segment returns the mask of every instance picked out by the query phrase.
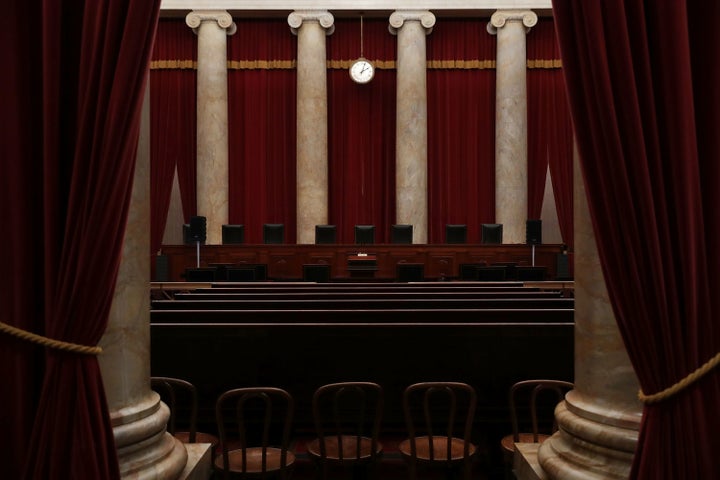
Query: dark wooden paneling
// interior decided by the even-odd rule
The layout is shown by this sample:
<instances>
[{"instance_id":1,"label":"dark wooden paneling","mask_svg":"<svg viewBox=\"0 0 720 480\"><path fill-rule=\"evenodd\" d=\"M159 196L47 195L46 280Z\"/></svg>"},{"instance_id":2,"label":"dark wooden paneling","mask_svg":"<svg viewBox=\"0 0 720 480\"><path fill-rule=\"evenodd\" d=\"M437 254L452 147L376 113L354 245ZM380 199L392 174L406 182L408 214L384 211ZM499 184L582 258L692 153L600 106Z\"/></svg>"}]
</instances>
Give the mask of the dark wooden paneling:
<instances>
[{"instance_id":1,"label":"dark wooden paneling","mask_svg":"<svg viewBox=\"0 0 720 480\"><path fill-rule=\"evenodd\" d=\"M376 244L363 246L362 251L376 257L378 266L373 278L380 280L394 280L396 273L396 265L400 262L424 264L426 279L453 279L459 276L459 265L465 263L478 263L513 262L523 265L532 265L532 246L517 244L487 245L477 244L449 245L445 244L425 245ZM302 279L302 264L326 263L331 265L332 277L340 279L349 279L348 257L356 255L360 249L358 245L334 245L290 244L284 245L245 244L241 245L201 245L200 250L200 265L205 266L213 263L220 264L262 263L267 264L269 278L280 280L293 280ZM182 281L185 269L195 267L197 262L196 245L164 245L161 252L168 257L168 281ZM535 265L548 267L548 280L556 277L556 257L561 251L561 245L540 245L535 247Z\"/></svg>"}]
</instances>

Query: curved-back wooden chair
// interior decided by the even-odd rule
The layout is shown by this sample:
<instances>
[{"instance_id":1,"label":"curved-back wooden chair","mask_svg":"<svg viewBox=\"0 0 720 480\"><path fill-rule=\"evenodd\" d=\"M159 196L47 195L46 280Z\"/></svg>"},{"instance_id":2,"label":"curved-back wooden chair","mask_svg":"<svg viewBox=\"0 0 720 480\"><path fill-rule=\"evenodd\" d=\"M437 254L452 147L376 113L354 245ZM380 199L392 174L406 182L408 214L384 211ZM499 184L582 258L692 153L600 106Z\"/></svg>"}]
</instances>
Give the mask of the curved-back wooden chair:
<instances>
[{"instance_id":1,"label":"curved-back wooden chair","mask_svg":"<svg viewBox=\"0 0 720 480\"><path fill-rule=\"evenodd\" d=\"M321 386L314 393L312 402L313 416L317 437L308 443L307 447L309 456L316 460L322 479L328 478L328 468L334 466L349 467L359 473L374 474L378 459L382 452L382 446L379 441L379 436L384 404L384 394L381 386L371 382L341 382Z\"/></svg>"},{"instance_id":2,"label":"curved-back wooden chair","mask_svg":"<svg viewBox=\"0 0 720 480\"><path fill-rule=\"evenodd\" d=\"M465 383L457 382L423 382L408 386L403 393L403 408L409 437L401 442L398 447L409 466L411 479L416 479L418 466L429 467L443 467L449 477L459 468L463 469L465 479L470 480L472 463L477 448L471 441L472 429L477 401L477 396L473 387Z\"/></svg>"}]
</instances>

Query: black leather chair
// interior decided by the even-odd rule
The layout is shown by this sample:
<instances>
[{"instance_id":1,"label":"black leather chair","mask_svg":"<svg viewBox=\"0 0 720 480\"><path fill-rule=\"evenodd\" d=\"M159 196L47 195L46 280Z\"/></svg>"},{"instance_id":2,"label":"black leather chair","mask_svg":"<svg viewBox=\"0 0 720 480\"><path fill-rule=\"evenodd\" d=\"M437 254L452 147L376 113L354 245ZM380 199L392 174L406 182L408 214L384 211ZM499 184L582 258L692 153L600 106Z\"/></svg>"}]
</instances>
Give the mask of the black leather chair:
<instances>
[{"instance_id":1,"label":"black leather chair","mask_svg":"<svg viewBox=\"0 0 720 480\"><path fill-rule=\"evenodd\" d=\"M221 226L222 240L222 244L244 244L244 225L240 224L224 224Z\"/></svg>"},{"instance_id":2,"label":"black leather chair","mask_svg":"<svg viewBox=\"0 0 720 480\"><path fill-rule=\"evenodd\" d=\"M396 244L413 244L413 225L409 224L395 224L391 226L391 243Z\"/></svg>"},{"instance_id":3,"label":"black leather chair","mask_svg":"<svg viewBox=\"0 0 720 480\"><path fill-rule=\"evenodd\" d=\"M336 225L315 225L315 244L333 244L337 243L336 234Z\"/></svg>"},{"instance_id":4,"label":"black leather chair","mask_svg":"<svg viewBox=\"0 0 720 480\"><path fill-rule=\"evenodd\" d=\"M264 244L281 244L285 243L284 234L284 224L280 223L267 223L263 225L263 240Z\"/></svg>"},{"instance_id":5,"label":"black leather chair","mask_svg":"<svg viewBox=\"0 0 720 480\"><path fill-rule=\"evenodd\" d=\"M466 243L467 237L467 225L463 224L446 224L446 244L462 244Z\"/></svg>"}]
</instances>

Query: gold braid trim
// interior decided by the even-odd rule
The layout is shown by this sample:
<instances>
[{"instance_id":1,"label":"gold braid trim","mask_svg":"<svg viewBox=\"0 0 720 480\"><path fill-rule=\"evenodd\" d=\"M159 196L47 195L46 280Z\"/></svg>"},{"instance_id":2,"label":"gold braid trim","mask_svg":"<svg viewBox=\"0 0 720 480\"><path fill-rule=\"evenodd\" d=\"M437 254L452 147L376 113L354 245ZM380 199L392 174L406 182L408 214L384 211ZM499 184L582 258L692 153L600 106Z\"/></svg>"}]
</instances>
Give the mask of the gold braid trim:
<instances>
[{"instance_id":1,"label":"gold braid trim","mask_svg":"<svg viewBox=\"0 0 720 480\"><path fill-rule=\"evenodd\" d=\"M228 60L227 68L233 70L256 69L270 70L277 69L296 69L296 60ZM427 60L427 69L493 69L497 66L495 60ZM150 68L154 70L181 69L197 69L197 62L192 60L155 60L150 63ZM550 60L527 60L527 68L534 69L555 69L563 67L560 59ZM327 60L327 69L348 69L355 60ZM377 69L396 69L395 61L389 60L372 60Z\"/></svg>"},{"instance_id":2,"label":"gold braid trim","mask_svg":"<svg viewBox=\"0 0 720 480\"><path fill-rule=\"evenodd\" d=\"M84 354L91 354L96 355L102 353L102 348L98 346L92 347L80 345L52 339L17 328L4 323L5 322L0 322L0 332L4 332L24 340L27 340L33 343L65 351Z\"/></svg>"},{"instance_id":3,"label":"gold braid trim","mask_svg":"<svg viewBox=\"0 0 720 480\"><path fill-rule=\"evenodd\" d=\"M667 399L683 390L709 372L720 364L720 352L703 365L681 380L670 387L663 390L664 391L649 395L645 395L641 389L638 393L639 400L646 404L653 404Z\"/></svg>"},{"instance_id":4,"label":"gold braid trim","mask_svg":"<svg viewBox=\"0 0 720 480\"><path fill-rule=\"evenodd\" d=\"M562 68L562 61L559 59L544 60L542 59L533 60L529 59L527 61L527 68L532 69L553 69Z\"/></svg>"},{"instance_id":5,"label":"gold braid trim","mask_svg":"<svg viewBox=\"0 0 720 480\"><path fill-rule=\"evenodd\" d=\"M156 60L150 62L150 69L197 69L197 62L192 60Z\"/></svg>"}]
</instances>

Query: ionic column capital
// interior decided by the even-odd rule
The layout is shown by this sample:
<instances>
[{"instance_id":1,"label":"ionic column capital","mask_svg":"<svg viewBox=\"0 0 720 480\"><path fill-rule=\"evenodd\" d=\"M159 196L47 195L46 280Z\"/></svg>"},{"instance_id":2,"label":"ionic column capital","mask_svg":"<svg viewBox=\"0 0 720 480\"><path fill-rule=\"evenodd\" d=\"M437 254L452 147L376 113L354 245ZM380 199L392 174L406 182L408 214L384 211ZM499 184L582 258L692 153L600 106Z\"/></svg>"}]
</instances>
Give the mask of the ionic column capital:
<instances>
[{"instance_id":1,"label":"ionic column capital","mask_svg":"<svg viewBox=\"0 0 720 480\"><path fill-rule=\"evenodd\" d=\"M433 13L429 11L397 10L390 15L389 20L389 30L391 34L396 35L399 29L401 29L404 23L408 21L419 21L425 30L426 35L429 35L432 31L433 26L435 25L436 19Z\"/></svg>"},{"instance_id":2,"label":"ionic column capital","mask_svg":"<svg viewBox=\"0 0 720 480\"><path fill-rule=\"evenodd\" d=\"M506 26L507 22L522 22L522 24L525 28L526 33L534 26L537 24L538 18L535 12L528 10L497 10L491 17L490 21L487 25L487 31L493 35L497 34L497 30Z\"/></svg>"},{"instance_id":3,"label":"ionic column capital","mask_svg":"<svg viewBox=\"0 0 720 480\"><path fill-rule=\"evenodd\" d=\"M194 34L198 34L198 29L203 22L216 22L219 27L225 30L228 35L232 35L237 31L237 26L234 22L232 16L226 11L202 10L194 10L186 15L186 24L193 29Z\"/></svg>"},{"instance_id":4,"label":"ionic column capital","mask_svg":"<svg viewBox=\"0 0 720 480\"><path fill-rule=\"evenodd\" d=\"M321 27L326 30L326 35L331 35L334 31L334 16L329 12L325 10L297 10L290 13L287 20L293 34L297 35L300 27L302 26L303 22L310 21L318 22Z\"/></svg>"}]
</instances>

